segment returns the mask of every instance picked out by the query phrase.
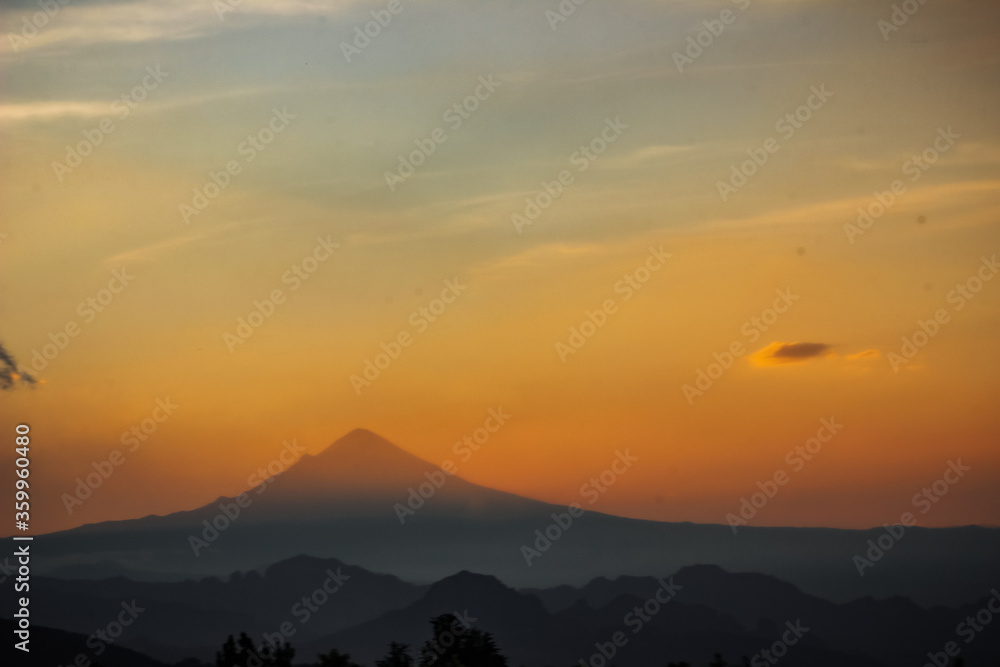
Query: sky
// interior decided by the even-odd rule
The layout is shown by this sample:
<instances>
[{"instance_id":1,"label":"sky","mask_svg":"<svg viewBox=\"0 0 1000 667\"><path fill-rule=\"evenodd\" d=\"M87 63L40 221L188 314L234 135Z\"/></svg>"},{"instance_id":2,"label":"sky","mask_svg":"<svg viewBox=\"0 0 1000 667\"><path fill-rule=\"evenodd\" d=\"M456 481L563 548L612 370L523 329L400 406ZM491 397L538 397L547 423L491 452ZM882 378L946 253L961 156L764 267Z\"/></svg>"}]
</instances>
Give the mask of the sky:
<instances>
[{"instance_id":1,"label":"sky","mask_svg":"<svg viewBox=\"0 0 1000 667\"><path fill-rule=\"evenodd\" d=\"M277 459L291 440L315 454L355 427L368 428L437 465L448 459L472 482L561 504L580 501L581 487L628 449L638 462L603 493L594 510L648 519L720 523L782 471L788 479L749 524L867 528L895 521L956 462L970 469L916 517L922 526L1000 524L997 391L1000 213L1000 46L994 34L1000 6L986 0L925 3L909 16L885 2L799 0L560 2L219 1L58 2L58 12L30 2L8 2L0 12L0 340L9 356L0 429L30 424L33 527L43 533L93 522L189 509L247 489L253 472ZM499 408L510 417L465 461L454 444L474 435ZM111 472L85 499L74 489L112 459Z\"/></svg>"}]
</instances>

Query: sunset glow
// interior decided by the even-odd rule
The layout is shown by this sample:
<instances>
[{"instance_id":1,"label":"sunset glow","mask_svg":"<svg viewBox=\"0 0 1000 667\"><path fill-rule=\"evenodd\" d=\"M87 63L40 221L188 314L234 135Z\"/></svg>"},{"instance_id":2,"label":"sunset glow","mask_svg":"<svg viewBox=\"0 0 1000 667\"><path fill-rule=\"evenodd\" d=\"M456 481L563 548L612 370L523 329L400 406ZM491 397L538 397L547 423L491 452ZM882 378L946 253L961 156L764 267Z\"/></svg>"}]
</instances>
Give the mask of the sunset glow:
<instances>
[{"instance_id":1,"label":"sunset glow","mask_svg":"<svg viewBox=\"0 0 1000 667\"><path fill-rule=\"evenodd\" d=\"M1000 322L1000 131L996 3L927 3L910 22L884 37L877 24L890 11L882 3L770 1L740 3L630 2L582 6L556 25L533 3L405 3L380 36L358 49L353 31L386 3L245 2L219 17L211 2L134 3L111 20L92 2L68 4L34 38L2 44L0 341L37 385L17 376L5 395L0 429L29 422L34 436L35 520L39 532L194 508L254 486L251 477L294 440L315 455L353 428L367 428L436 466L449 459L468 481L563 505L579 500L581 487L627 447L639 461L592 509L637 518L719 524L779 469L790 475L782 496L754 517L753 525L867 528L894 521L956 459L972 468L957 488L918 520L922 526L1000 525L1000 459L996 336ZM736 17L712 46L679 70L674 54L727 5ZM493 408L511 418L465 461L455 445L484 425ZM799 466L795 450L816 436L825 419L843 427ZM114 457L113 472L79 504L78 485ZM16 35L22 11L3 11L4 26ZM852 39L829 39L831 24Z\"/></svg>"}]
</instances>

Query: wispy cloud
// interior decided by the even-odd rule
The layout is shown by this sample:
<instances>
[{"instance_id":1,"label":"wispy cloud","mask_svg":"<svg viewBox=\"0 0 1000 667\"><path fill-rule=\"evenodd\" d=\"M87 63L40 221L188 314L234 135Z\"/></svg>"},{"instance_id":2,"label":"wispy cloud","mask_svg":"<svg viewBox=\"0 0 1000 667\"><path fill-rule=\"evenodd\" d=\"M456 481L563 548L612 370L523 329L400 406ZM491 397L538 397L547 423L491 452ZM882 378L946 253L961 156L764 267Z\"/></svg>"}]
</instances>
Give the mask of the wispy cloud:
<instances>
[{"instance_id":1,"label":"wispy cloud","mask_svg":"<svg viewBox=\"0 0 1000 667\"><path fill-rule=\"evenodd\" d=\"M749 358L753 364L760 367L772 366L795 363L800 363L825 356L832 349L831 345L823 343L801 342L774 342L752 354Z\"/></svg>"},{"instance_id":2,"label":"wispy cloud","mask_svg":"<svg viewBox=\"0 0 1000 667\"><path fill-rule=\"evenodd\" d=\"M71 117L98 117L110 114L110 106L107 102L85 101L46 101L42 102L12 103L0 105L0 121L49 120Z\"/></svg>"},{"instance_id":3,"label":"wispy cloud","mask_svg":"<svg viewBox=\"0 0 1000 667\"><path fill-rule=\"evenodd\" d=\"M47 101L0 103L0 122L15 122L52 121L70 118L101 118L115 115L111 102L92 100L47 100ZM188 107L199 107L217 101L245 97L270 95L275 93L294 90L291 86L271 85L273 86L244 87L212 92L183 95L177 95L161 101L150 100L142 103L142 113L154 113Z\"/></svg>"},{"instance_id":4,"label":"wispy cloud","mask_svg":"<svg viewBox=\"0 0 1000 667\"><path fill-rule=\"evenodd\" d=\"M856 219L858 207L871 205L873 195L830 200L802 206L771 210L745 217L717 219L707 222L706 226L713 226L727 229L735 227L740 228L790 225L844 223ZM942 203L958 201L972 203L972 198L980 196L991 202L995 201L996 192L1000 191L1000 180L971 180L914 188L900 197L899 207L937 207ZM994 224L996 217L996 209L995 204L988 208L979 207L975 210L973 219L962 221L952 215L955 224Z\"/></svg>"},{"instance_id":5,"label":"wispy cloud","mask_svg":"<svg viewBox=\"0 0 1000 667\"><path fill-rule=\"evenodd\" d=\"M104 264L109 267L117 267L123 264L129 265L135 263L155 261L168 253L188 245L209 239L223 236L233 230L260 222L260 220L248 220L218 225L209 230L178 236L157 241L118 253L105 259Z\"/></svg>"},{"instance_id":6,"label":"wispy cloud","mask_svg":"<svg viewBox=\"0 0 1000 667\"><path fill-rule=\"evenodd\" d=\"M655 145L647 146L631 151L624 155L610 158L601 165L606 168L629 168L641 166L647 166L652 162L668 160L682 156L687 157L694 153L704 154L718 150L717 148L708 144L691 144L687 145Z\"/></svg>"},{"instance_id":7,"label":"wispy cloud","mask_svg":"<svg viewBox=\"0 0 1000 667\"><path fill-rule=\"evenodd\" d=\"M239 27L247 27L277 16L287 17L336 14L357 4L361 0L244 0L240 2L221 0L217 2L202 0L160 0L156 2L122 2L80 3L66 5L30 38L18 42L17 52L46 50L63 51L98 44L189 40L232 28L237 22L231 19L240 18ZM20 15L29 16L38 10L34 6L27 12L4 11L3 22L8 25L21 25ZM11 40L5 38L0 45L0 54L8 56L15 52ZM219 13L216 6L223 6L233 10Z\"/></svg>"},{"instance_id":8,"label":"wispy cloud","mask_svg":"<svg viewBox=\"0 0 1000 667\"><path fill-rule=\"evenodd\" d=\"M606 245L591 243L550 243L535 246L485 263L479 267L476 272L482 274L503 273L507 271L539 266L553 265L565 260L574 259L605 253L609 250Z\"/></svg>"}]
</instances>

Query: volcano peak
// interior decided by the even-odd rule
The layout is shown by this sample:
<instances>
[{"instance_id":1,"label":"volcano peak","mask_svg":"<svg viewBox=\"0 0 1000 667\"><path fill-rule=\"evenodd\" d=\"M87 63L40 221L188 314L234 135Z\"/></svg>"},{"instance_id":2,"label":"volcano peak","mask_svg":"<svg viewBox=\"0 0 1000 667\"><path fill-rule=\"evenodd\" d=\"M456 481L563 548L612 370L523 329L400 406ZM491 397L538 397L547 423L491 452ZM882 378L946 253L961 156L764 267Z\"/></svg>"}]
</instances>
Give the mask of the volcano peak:
<instances>
[{"instance_id":1,"label":"volcano peak","mask_svg":"<svg viewBox=\"0 0 1000 667\"><path fill-rule=\"evenodd\" d=\"M403 464L404 460L410 464L417 461L426 466L431 464L409 453L373 431L363 428L355 428L332 443L314 458L318 460L337 459L357 463L364 461L377 461L381 463L386 463L394 459L397 464Z\"/></svg>"},{"instance_id":2,"label":"volcano peak","mask_svg":"<svg viewBox=\"0 0 1000 667\"><path fill-rule=\"evenodd\" d=\"M334 489L349 490L365 489L370 491L377 487L386 487L405 490L412 484L419 482L427 471L435 469L435 465L404 450L371 430L358 427L342 436L316 455L303 457L282 475L282 486L289 487L296 495L306 491L315 492L320 489L329 492Z\"/></svg>"}]
</instances>

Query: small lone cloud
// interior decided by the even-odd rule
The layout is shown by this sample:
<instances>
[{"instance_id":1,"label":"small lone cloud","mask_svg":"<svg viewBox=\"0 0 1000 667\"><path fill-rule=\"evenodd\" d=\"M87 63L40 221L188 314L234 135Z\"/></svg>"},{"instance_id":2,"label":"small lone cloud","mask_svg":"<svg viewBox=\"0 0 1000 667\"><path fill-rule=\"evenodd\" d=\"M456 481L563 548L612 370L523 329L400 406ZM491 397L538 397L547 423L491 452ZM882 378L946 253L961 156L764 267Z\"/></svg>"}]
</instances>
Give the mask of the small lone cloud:
<instances>
[{"instance_id":1,"label":"small lone cloud","mask_svg":"<svg viewBox=\"0 0 1000 667\"><path fill-rule=\"evenodd\" d=\"M801 342L774 342L751 355L751 361L758 366L770 366L803 362L823 356L832 349L832 345L821 343Z\"/></svg>"},{"instance_id":2,"label":"small lone cloud","mask_svg":"<svg viewBox=\"0 0 1000 667\"><path fill-rule=\"evenodd\" d=\"M14 388L19 384L30 386L34 386L38 382L34 377L27 373L18 372L17 362L13 357L0 342L0 390L10 390Z\"/></svg>"},{"instance_id":3,"label":"small lone cloud","mask_svg":"<svg viewBox=\"0 0 1000 667\"><path fill-rule=\"evenodd\" d=\"M883 354L877 349L866 349L861 351L840 356L835 352L833 345L823 343L801 342L774 342L750 355L749 359L755 366L764 367L801 363L821 358L842 363L861 362L861 365L854 365L858 369L867 369L871 366L865 363L879 359Z\"/></svg>"}]
</instances>

